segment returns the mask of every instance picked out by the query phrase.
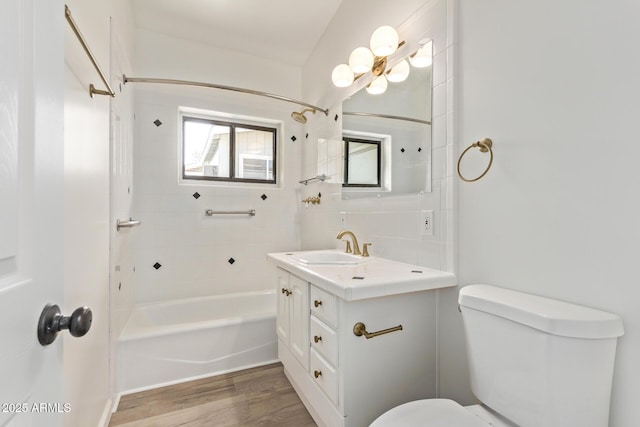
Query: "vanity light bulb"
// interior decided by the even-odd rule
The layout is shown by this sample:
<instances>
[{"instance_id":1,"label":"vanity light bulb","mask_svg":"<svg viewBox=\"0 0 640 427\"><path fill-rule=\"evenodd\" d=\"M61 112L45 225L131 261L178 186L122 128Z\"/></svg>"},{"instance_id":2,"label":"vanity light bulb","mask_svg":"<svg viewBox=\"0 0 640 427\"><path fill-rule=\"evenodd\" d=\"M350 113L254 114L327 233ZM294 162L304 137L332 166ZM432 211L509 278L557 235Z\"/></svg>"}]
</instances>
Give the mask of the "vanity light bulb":
<instances>
[{"instance_id":1,"label":"vanity light bulb","mask_svg":"<svg viewBox=\"0 0 640 427\"><path fill-rule=\"evenodd\" d=\"M406 80L410 72L410 68L409 63L405 60L403 60L397 64L391 69L387 75L387 80L394 83L399 82Z\"/></svg>"},{"instance_id":2,"label":"vanity light bulb","mask_svg":"<svg viewBox=\"0 0 640 427\"><path fill-rule=\"evenodd\" d=\"M354 79L354 74L348 64L340 64L333 69L332 76L332 81L335 86L340 87L347 87L353 83Z\"/></svg>"},{"instance_id":3,"label":"vanity light bulb","mask_svg":"<svg viewBox=\"0 0 640 427\"><path fill-rule=\"evenodd\" d=\"M357 47L351 54L349 58L349 65L353 73L360 74L370 71L373 65L374 61L374 55L368 48L364 47Z\"/></svg>"},{"instance_id":4,"label":"vanity light bulb","mask_svg":"<svg viewBox=\"0 0 640 427\"><path fill-rule=\"evenodd\" d=\"M366 85L366 90L369 94L376 95L384 93L386 91L388 84L387 80L383 75L376 78L367 86Z\"/></svg>"},{"instance_id":5,"label":"vanity light bulb","mask_svg":"<svg viewBox=\"0 0 640 427\"><path fill-rule=\"evenodd\" d=\"M390 26L382 26L375 30L370 39L370 47L372 52L379 57L387 56L393 53L397 50L399 41L399 36L396 30Z\"/></svg>"},{"instance_id":6,"label":"vanity light bulb","mask_svg":"<svg viewBox=\"0 0 640 427\"><path fill-rule=\"evenodd\" d=\"M411 65L417 68L424 68L430 66L432 63L432 43L431 42L419 48L417 52L409 57L409 62L410 60Z\"/></svg>"}]
</instances>

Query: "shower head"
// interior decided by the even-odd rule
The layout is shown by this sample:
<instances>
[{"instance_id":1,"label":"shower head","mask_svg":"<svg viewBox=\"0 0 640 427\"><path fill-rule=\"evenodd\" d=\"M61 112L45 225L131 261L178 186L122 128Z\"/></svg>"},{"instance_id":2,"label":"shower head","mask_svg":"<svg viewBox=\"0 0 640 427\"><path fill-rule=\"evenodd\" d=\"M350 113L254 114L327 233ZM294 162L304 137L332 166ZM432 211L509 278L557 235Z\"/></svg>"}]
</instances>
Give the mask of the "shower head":
<instances>
[{"instance_id":1,"label":"shower head","mask_svg":"<svg viewBox=\"0 0 640 427\"><path fill-rule=\"evenodd\" d=\"M293 112L292 111L291 116L295 121L299 123L304 124L307 122L307 118L305 117L305 113L308 112L312 112L314 115L316 111L315 109L305 109L300 112Z\"/></svg>"}]
</instances>

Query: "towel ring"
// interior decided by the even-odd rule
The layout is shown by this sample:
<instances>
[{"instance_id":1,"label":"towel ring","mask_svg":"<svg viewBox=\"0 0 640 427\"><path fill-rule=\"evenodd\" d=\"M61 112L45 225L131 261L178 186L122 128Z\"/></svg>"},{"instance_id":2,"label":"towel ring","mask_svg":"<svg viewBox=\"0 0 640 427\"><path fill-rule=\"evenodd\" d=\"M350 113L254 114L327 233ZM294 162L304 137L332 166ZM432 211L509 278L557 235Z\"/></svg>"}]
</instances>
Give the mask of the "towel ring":
<instances>
[{"instance_id":1,"label":"towel ring","mask_svg":"<svg viewBox=\"0 0 640 427\"><path fill-rule=\"evenodd\" d=\"M493 159L492 140L488 138L485 138L472 144L463 151L460 156L458 162L457 167L457 171L459 176L463 181L468 182L472 182L477 181L486 175L492 165ZM477 178L471 179L465 178L462 174L460 170L460 165L463 157L470 149L478 146L481 152L490 152L490 157L489 162L486 168Z\"/></svg>"}]
</instances>

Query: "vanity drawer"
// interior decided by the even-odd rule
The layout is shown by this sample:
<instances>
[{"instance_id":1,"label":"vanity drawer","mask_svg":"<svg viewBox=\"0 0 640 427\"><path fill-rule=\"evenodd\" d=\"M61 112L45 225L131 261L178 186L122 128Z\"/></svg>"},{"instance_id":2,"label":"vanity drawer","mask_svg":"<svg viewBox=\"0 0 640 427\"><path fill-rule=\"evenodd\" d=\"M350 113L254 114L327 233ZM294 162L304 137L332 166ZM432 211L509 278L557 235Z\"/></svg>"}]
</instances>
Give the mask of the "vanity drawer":
<instances>
[{"instance_id":1,"label":"vanity drawer","mask_svg":"<svg viewBox=\"0 0 640 427\"><path fill-rule=\"evenodd\" d=\"M311 286L310 295L310 307L311 311L314 315L328 323L332 326L337 327L337 302L336 297L321 289Z\"/></svg>"},{"instance_id":2,"label":"vanity drawer","mask_svg":"<svg viewBox=\"0 0 640 427\"><path fill-rule=\"evenodd\" d=\"M311 347L313 348L319 353L330 363L335 366L337 366L338 358L338 340L336 331L328 326L320 320L313 316L310 317L310 335Z\"/></svg>"},{"instance_id":3,"label":"vanity drawer","mask_svg":"<svg viewBox=\"0 0 640 427\"><path fill-rule=\"evenodd\" d=\"M312 378L324 392L334 404L337 404L338 390L338 379L337 370L330 364L317 352L312 348L310 352L310 374Z\"/></svg>"}]
</instances>

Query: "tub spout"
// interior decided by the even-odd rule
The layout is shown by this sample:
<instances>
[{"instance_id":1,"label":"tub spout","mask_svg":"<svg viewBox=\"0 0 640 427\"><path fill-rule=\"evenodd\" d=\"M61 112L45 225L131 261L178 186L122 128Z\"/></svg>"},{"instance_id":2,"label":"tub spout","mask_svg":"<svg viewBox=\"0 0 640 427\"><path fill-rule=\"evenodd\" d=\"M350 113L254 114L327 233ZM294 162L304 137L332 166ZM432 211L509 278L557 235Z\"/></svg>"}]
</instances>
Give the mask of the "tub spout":
<instances>
[{"instance_id":1,"label":"tub spout","mask_svg":"<svg viewBox=\"0 0 640 427\"><path fill-rule=\"evenodd\" d=\"M346 230L344 230L339 232L336 238L341 240L345 235L350 237L352 241L353 245L353 251L354 255L361 255L361 252L358 244L357 239L353 232Z\"/></svg>"}]
</instances>

